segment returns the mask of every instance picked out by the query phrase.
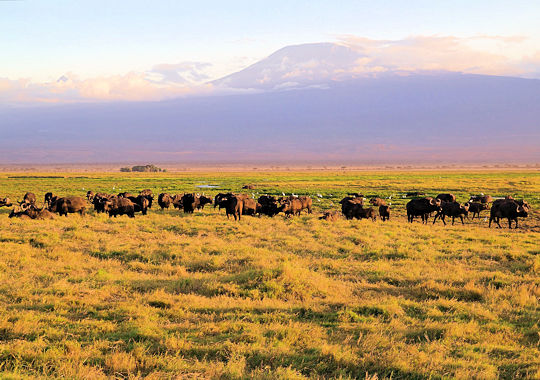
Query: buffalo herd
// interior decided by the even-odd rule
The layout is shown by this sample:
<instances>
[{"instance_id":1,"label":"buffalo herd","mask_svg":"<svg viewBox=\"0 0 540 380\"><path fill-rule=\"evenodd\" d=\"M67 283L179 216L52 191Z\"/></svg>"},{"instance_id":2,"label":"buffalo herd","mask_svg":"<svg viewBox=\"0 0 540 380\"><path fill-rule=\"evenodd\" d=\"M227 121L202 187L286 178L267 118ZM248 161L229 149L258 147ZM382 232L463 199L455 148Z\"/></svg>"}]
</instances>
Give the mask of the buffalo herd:
<instances>
[{"instance_id":1,"label":"buffalo herd","mask_svg":"<svg viewBox=\"0 0 540 380\"><path fill-rule=\"evenodd\" d=\"M66 216L71 213L78 213L83 217L88 207L92 205L96 213L105 213L112 217L126 215L132 219L137 212L146 215L153 204L154 194L150 189L144 189L136 195L126 192L115 194L88 191L85 198L74 196L59 197L51 192L45 194L43 206L38 208L36 194L29 192L24 195L22 201L18 201L9 216L27 219L52 219L54 213ZM407 220L412 223L417 216L425 225L433 215L433 224L440 219L445 226L447 217L452 219L452 225L457 217L463 225L470 212L473 218L479 218L482 211L490 210L489 228L494 221L501 228L500 219L506 219L510 229L513 221L518 229L518 217L527 217L531 207L525 200L517 200L510 196L496 199L488 195L471 196L467 203L458 203L454 194L442 193L433 198L419 192L410 192L402 197L413 197L406 205ZM173 207L189 214L202 209L208 204L213 204L213 208L224 209L227 217L240 220L243 215L259 216L264 215L272 217L282 212L287 217L298 216L305 210L308 214L312 214L313 202L312 197L295 195L285 196L261 195L257 200L246 194L229 193L217 193L213 198L195 193L174 194L162 193L158 195L157 204L163 210ZM378 215L382 221L390 220L391 204L381 197L372 197L369 201L369 205L365 207L366 198L360 193L350 193L340 201L342 215L347 219L370 219L375 221ZM339 211L331 210L325 212L319 219L334 221L341 217ZM0 208L13 206L10 198L0 198Z\"/></svg>"}]
</instances>

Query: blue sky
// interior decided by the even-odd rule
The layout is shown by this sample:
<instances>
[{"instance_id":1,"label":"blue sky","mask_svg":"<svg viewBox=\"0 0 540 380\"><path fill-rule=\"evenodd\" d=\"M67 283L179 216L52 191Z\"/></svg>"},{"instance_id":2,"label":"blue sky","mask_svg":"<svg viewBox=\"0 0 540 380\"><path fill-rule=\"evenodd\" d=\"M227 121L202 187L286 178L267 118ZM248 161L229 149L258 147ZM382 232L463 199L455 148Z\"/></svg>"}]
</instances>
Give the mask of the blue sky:
<instances>
[{"instance_id":1,"label":"blue sky","mask_svg":"<svg viewBox=\"0 0 540 380\"><path fill-rule=\"evenodd\" d=\"M540 48L540 1L319 1L195 1L110 1L30 0L25 1L0 1L0 77L12 80L26 78L34 82L53 81L65 73L73 73L82 78L123 75L129 72L144 72L159 64L177 64L183 62L201 62L210 63L207 73L212 79L230 73L258 60L287 45L311 42L340 41L345 35L380 40L399 40L412 36L451 36L461 38L480 36L524 37L519 43L501 44L494 40L477 40L470 42L478 49L505 55L517 61L523 56L533 56Z\"/></svg>"}]
</instances>

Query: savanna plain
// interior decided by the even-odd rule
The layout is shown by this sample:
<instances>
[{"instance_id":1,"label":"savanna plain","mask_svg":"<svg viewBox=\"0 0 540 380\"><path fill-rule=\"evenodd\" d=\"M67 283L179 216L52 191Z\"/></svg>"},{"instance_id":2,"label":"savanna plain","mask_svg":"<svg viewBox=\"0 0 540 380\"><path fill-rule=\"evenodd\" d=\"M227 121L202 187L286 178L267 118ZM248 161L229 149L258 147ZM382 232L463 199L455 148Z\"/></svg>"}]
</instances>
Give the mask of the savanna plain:
<instances>
[{"instance_id":1,"label":"savanna plain","mask_svg":"<svg viewBox=\"0 0 540 380\"><path fill-rule=\"evenodd\" d=\"M155 193L204 192L211 195L228 191L261 194L310 195L314 200L314 214L287 218L282 213L272 218L246 216L236 222L211 205L190 215L174 209L161 211L156 202L147 216L110 218L91 209L84 217L74 214L48 221L8 218L10 209L0 208L0 378L147 378L302 379L308 378L417 379L499 379L540 378L540 173L533 170L494 171L288 171L141 173L0 173L0 196L19 201L27 190L36 193L40 205L45 193L85 196L87 190L114 193L150 189ZM444 192L453 192L462 203L472 194L509 195L527 200L533 209L518 229L488 228L484 210L480 218L453 225L406 223L404 192L420 190L432 196ZM339 209L339 200L351 191L390 199L392 216L389 221L353 220L323 221L318 218L324 210ZM255 184L256 190L241 190L244 184ZM199 185L215 185L219 188L203 189Z\"/></svg>"}]
</instances>

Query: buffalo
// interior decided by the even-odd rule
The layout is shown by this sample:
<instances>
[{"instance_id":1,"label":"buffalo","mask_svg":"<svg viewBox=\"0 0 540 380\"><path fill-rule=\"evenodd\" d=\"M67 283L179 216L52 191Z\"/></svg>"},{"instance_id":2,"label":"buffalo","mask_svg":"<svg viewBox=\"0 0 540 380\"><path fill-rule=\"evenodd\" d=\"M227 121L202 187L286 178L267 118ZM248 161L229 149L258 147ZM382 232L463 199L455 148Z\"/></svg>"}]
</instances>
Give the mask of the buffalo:
<instances>
[{"instance_id":1,"label":"buffalo","mask_svg":"<svg viewBox=\"0 0 540 380\"><path fill-rule=\"evenodd\" d=\"M212 204L213 202L211 198L204 195L200 195L202 196L199 196L199 204L197 205L197 209L204 209L204 206L207 204Z\"/></svg>"},{"instance_id":2,"label":"buffalo","mask_svg":"<svg viewBox=\"0 0 540 380\"><path fill-rule=\"evenodd\" d=\"M104 205L104 211L108 213L110 217L116 217L120 215L126 215L131 218L135 218L135 205L130 199L122 197L115 197L117 198L112 198L106 201Z\"/></svg>"},{"instance_id":3,"label":"buffalo","mask_svg":"<svg viewBox=\"0 0 540 380\"><path fill-rule=\"evenodd\" d=\"M44 203L48 206L50 206L52 202L54 202L58 197L51 192L47 192L44 197Z\"/></svg>"},{"instance_id":4,"label":"buffalo","mask_svg":"<svg viewBox=\"0 0 540 380\"><path fill-rule=\"evenodd\" d=\"M183 211L186 213L193 213L196 208L200 205L200 199L198 195L193 193L187 193L182 196L182 201Z\"/></svg>"},{"instance_id":5,"label":"buffalo","mask_svg":"<svg viewBox=\"0 0 540 380\"><path fill-rule=\"evenodd\" d=\"M298 198L292 197L294 198L288 198L284 199L281 203L280 210L284 212L286 216L290 217L291 216L300 215L301 212L303 208L302 202Z\"/></svg>"},{"instance_id":6,"label":"buffalo","mask_svg":"<svg viewBox=\"0 0 540 380\"><path fill-rule=\"evenodd\" d=\"M468 201L469 210L472 214L472 219L474 219L476 215L479 219L480 215L479 217L481 211L489 209L489 205L487 203L469 202Z\"/></svg>"},{"instance_id":7,"label":"buffalo","mask_svg":"<svg viewBox=\"0 0 540 380\"><path fill-rule=\"evenodd\" d=\"M244 203L242 198L236 195L232 195L221 201L223 206L225 207L226 211L227 219L231 215L233 215L235 220L241 220L241 216L243 213L243 205Z\"/></svg>"},{"instance_id":8,"label":"buffalo","mask_svg":"<svg viewBox=\"0 0 540 380\"><path fill-rule=\"evenodd\" d=\"M346 218L347 219L352 219L351 212L352 209L358 205L363 205L363 197L352 196L349 196L345 197L339 202L342 206L342 213Z\"/></svg>"},{"instance_id":9,"label":"buffalo","mask_svg":"<svg viewBox=\"0 0 540 380\"><path fill-rule=\"evenodd\" d=\"M368 208L364 208L363 205L359 204L353 204L353 205L349 211L349 219L355 218L358 219L372 219L372 221L376 221L376 213L374 209L370 207Z\"/></svg>"},{"instance_id":10,"label":"buffalo","mask_svg":"<svg viewBox=\"0 0 540 380\"><path fill-rule=\"evenodd\" d=\"M89 190L86 195L87 200L91 203L93 203L93 201L95 194L94 192Z\"/></svg>"},{"instance_id":11,"label":"buffalo","mask_svg":"<svg viewBox=\"0 0 540 380\"><path fill-rule=\"evenodd\" d=\"M149 202L148 208L152 208L153 201L154 197L151 189L145 189L141 191L140 191L139 195L143 196L147 198Z\"/></svg>"},{"instance_id":12,"label":"buffalo","mask_svg":"<svg viewBox=\"0 0 540 380\"><path fill-rule=\"evenodd\" d=\"M67 217L68 213L78 213L82 216L84 216L87 204L83 198L74 196L64 197L58 198L53 202L51 204L48 209L53 213L57 213L61 216L63 215Z\"/></svg>"},{"instance_id":13,"label":"buffalo","mask_svg":"<svg viewBox=\"0 0 540 380\"><path fill-rule=\"evenodd\" d=\"M29 205L24 207L14 208L11 212L9 216L10 218L15 217L26 219L34 219L43 220L54 219L54 215L48 210L44 207L40 209L33 205Z\"/></svg>"},{"instance_id":14,"label":"buffalo","mask_svg":"<svg viewBox=\"0 0 540 380\"><path fill-rule=\"evenodd\" d=\"M438 217L442 220L444 225L446 225L445 216L452 217L452 225L454 225L455 218L459 217L463 225L464 223L464 219L463 217L468 215L469 204L462 205L457 202L442 202L440 208L434 218L433 223L434 225Z\"/></svg>"},{"instance_id":15,"label":"buffalo","mask_svg":"<svg viewBox=\"0 0 540 380\"><path fill-rule=\"evenodd\" d=\"M387 205L380 205L379 208L379 216L380 216L382 221L384 221L389 220L390 216L390 207Z\"/></svg>"},{"instance_id":16,"label":"buffalo","mask_svg":"<svg viewBox=\"0 0 540 380\"><path fill-rule=\"evenodd\" d=\"M35 194L31 192L28 192L24 195L23 200L24 201L19 202L20 205L25 204L30 204L35 205L37 199Z\"/></svg>"},{"instance_id":17,"label":"buffalo","mask_svg":"<svg viewBox=\"0 0 540 380\"><path fill-rule=\"evenodd\" d=\"M147 211L149 207L149 201L147 197L142 195L138 195L140 196L132 196L125 198L128 199L133 203L134 207L134 212L141 212L143 216L144 215L147 215Z\"/></svg>"},{"instance_id":18,"label":"buffalo","mask_svg":"<svg viewBox=\"0 0 540 380\"><path fill-rule=\"evenodd\" d=\"M183 205L182 201L183 195L182 195L177 194L172 197L172 203L174 208L177 209L183 209Z\"/></svg>"},{"instance_id":19,"label":"buffalo","mask_svg":"<svg viewBox=\"0 0 540 380\"><path fill-rule=\"evenodd\" d=\"M158 204L161 208L162 210L166 209L164 208L169 209L170 206L173 202L173 198L167 193L160 193L158 196Z\"/></svg>"},{"instance_id":20,"label":"buffalo","mask_svg":"<svg viewBox=\"0 0 540 380\"><path fill-rule=\"evenodd\" d=\"M407 203L406 207L407 213L407 219L411 224L416 216L421 216L422 222L427 224L429 216L432 212L436 212L440 211L441 205L440 199L434 199L430 197L425 198L413 199Z\"/></svg>"},{"instance_id":21,"label":"buffalo","mask_svg":"<svg viewBox=\"0 0 540 380\"><path fill-rule=\"evenodd\" d=\"M242 215L250 215L254 216L258 211L261 207L261 205L257 203L254 199L250 198L246 198L242 200L243 204Z\"/></svg>"},{"instance_id":22,"label":"buffalo","mask_svg":"<svg viewBox=\"0 0 540 380\"><path fill-rule=\"evenodd\" d=\"M529 205L524 201L518 202L512 199L510 200L501 200L501 202L495 201L492 206L490 213L489 227L491 227L492 220L496 222L499 228L501 228L500 222L500 218L507 218L510 230L512 227L512 221L515 221L515 228L518 229L518 217L527 217L530 210Z\"/></svg>"},{"instance_id":23,"label":"buffalo","mask_svg":"<svg viewBox=\"0 0 540 380\"><path fill-rule=\"evenodd\" d=\"M257 202L260 206L258 210L258 213L272 217L280 212L277 198L273 196L263 195L258 198Z\"/></svg>"}]
</instances>

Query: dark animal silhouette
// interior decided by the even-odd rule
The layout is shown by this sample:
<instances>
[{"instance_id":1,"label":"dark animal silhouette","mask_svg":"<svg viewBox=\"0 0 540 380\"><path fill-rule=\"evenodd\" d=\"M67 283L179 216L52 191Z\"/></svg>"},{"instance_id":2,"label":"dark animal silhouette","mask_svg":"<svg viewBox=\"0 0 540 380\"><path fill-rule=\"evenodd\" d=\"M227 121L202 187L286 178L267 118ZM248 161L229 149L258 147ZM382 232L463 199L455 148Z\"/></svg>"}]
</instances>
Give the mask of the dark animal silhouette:
<instances>
[{"instance_id":1,"label":"dark animal silhouette","mask_svg":"<svg viewBox=\"0 0 540 380\"><path fill-rule=\"evenodd\" d=\"M467 216L469 207L468 204L462 205L460 203L453 201L455 202L442 202L440 209L435 216L433 223L434 224L439 217L442 220L444 225L446 225L445 216L452 217L452 225L454 225L455 218L459 217L463 225L464 223L464 216Z\"/></svg>"},{"instance_id":2,"label":"dark animal silhouette","mask_svg":"<svg viewBox=\"0 0 540 380\"><path fill-rule=\"evenodd\" d=\"M414 221L414 217L419 216L421 217L423 223L428 223L429 215L433 212L438 212L440 209L441 201L438 199L434 199L430 197L423 198L413 199L408 202L406 206L408 222L412 223Z\"/></svg>"},{"instance_id":3,"label":"dark animal silhouette","mask_svg":"<svg viewBox=\"0 0 540 380\"><path fill-rule=\"evenodd\" d=\"M384 221L389 220L390 216L390 207L387 205L380 205L379 208L379 216L380 216L382 221Z\"/></svg>"},{"instance_id":4,"label":"dark animal silhouette","mask_svg":"<svg viewBox=\"0 0 540 380\"><path fill-rule=\"evenodd\" d=\"M162 210L165 209L169 209L170 206L173 202L173 198L167 193L160 193L158 196L158 205L160 206Z\"/></svg>"},{"instance_id":5,"label":"dark animal silhouette","mask_svg":"<svg viewBox=\"0 0 540 380\"><path fill-rule=\"evenodd\" d=\"M78 213L82 216L84 216L87 204L83 198L74 196L65 197L58 198L48 207L50 212L57 213L61 216L63 215L67 217L69 213Z\"/></svg>"},{"instance_id":6,"label":"dark animal silhouette","mask_svg":"<svg viewBox=\"0 0 540 380\"><path fill-rule=\"evenodd\" d=\"M501 218L507 218L510 230L512 227L512 221L516 222L515 223L515 228L518 229L518 217L527 217L530 210L529 205L524 201L518 202L512 199L505 200L501 200L501 202L494 202L491 208L490 213L489 227L491 227L491 224L494 220L500 229L501 228L500 221Z\"/></svg>"}]
</instances>

